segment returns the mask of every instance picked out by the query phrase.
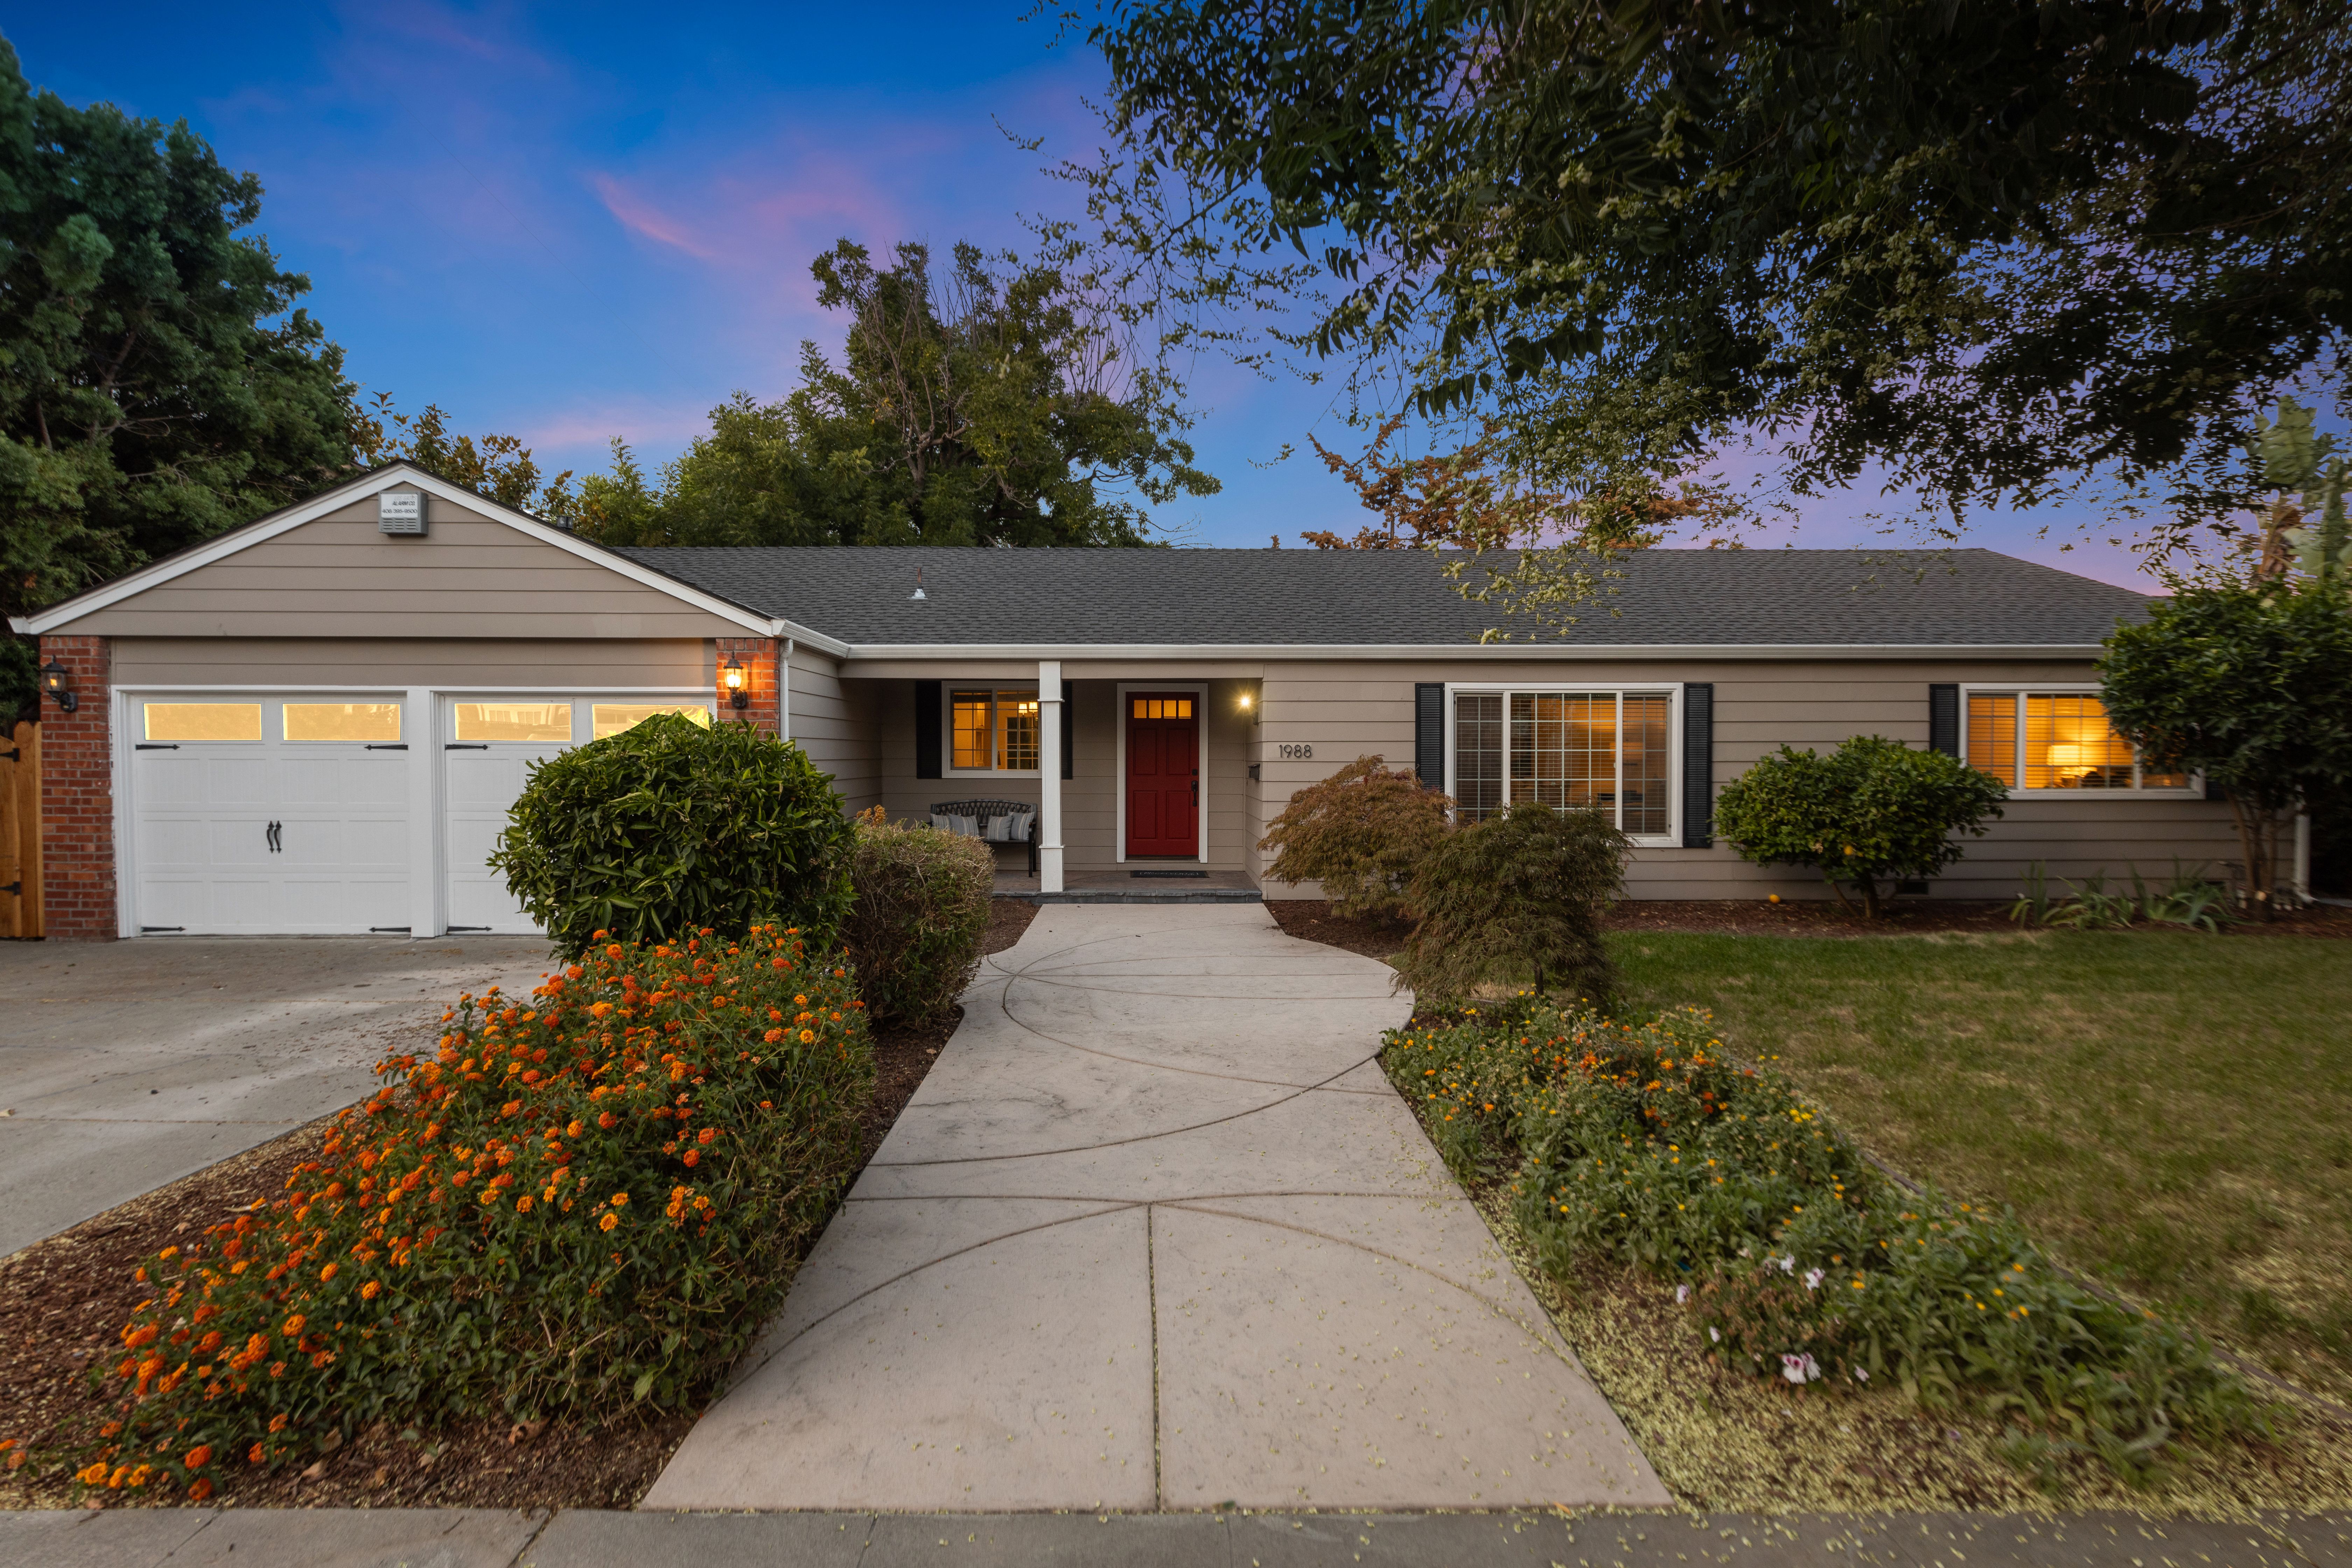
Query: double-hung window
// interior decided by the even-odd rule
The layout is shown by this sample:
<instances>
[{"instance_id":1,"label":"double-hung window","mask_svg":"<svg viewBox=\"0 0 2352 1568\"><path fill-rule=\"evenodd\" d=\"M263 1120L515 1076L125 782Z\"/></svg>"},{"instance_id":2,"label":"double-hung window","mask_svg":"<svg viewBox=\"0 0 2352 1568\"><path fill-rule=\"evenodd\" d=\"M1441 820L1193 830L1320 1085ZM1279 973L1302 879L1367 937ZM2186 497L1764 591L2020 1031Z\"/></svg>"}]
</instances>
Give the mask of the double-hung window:
<instances>
[{"instance_id":1,"label":"double-hung window","mask_svg":"<svg viewBox=\"0 0 2352 1568\"><path fill-rule=\"evenodd\" d=\"M2143 766L2131 745L2114 731L2095 689L2030 690L1969 688L1964 693L1965 755L1970 765L1994 774L2017 792L2187 791L2192 782L2185 773L2165 773Z\"/></svg>"},{"instance_id":2,"label":"double-hung window","mask_svg":"<svg viewBox=\"0 0 2352 1568\"><path fill-rule=\"evenodd\" d=\"M950 771L961 773L1037 773L1041 764L1041 710L1035 688L949 688Z\"/></svg>"},{"instance_id":3,"label":"double-hung window","mask_svg":"<svg viewBox=\"0 0 2352 1568\"><path fill-rule=\"evenodd\" d=\"M1672 693L1664 690L1568 690L1468 689L1453 693L1451 792L1464 821L1485 821L1519 800L1601 811L1632 837L1663 838L1672 830Z\"/></svg>"}]
</instances>

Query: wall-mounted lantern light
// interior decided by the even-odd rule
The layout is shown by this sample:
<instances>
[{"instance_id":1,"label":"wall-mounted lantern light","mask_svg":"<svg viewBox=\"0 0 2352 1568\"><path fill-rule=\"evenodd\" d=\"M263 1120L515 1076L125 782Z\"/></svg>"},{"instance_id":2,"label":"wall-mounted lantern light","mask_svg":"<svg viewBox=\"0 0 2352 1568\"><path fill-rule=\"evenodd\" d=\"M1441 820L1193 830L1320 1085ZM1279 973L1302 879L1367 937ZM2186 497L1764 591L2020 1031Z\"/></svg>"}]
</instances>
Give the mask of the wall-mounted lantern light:
<instances>
[{"instance_id":1,"label":"wall-mounted lantern light","mask_svg":"<svg viewBox=\"0 0 2352 1568\"><path fill-rule=\"evenodd\" d=\"M746 670L738 658L731 655L721 672L722 685L729 693L731 707L738 710L747 709L749 701Z\"/></svg>"},{"instance_id":2,"label":"wall-mounted lantern light","mask_svg":"<svg viewBox=\"0 0 2352 1568\"><path fill-rule=\"evenodd\" d=\"M54 697L62 711L72 712L79 710L79 696L68 687L69 672L54 654L47 662L40 667L41 687L44 691Z\"/></svg>"}]
</instances>

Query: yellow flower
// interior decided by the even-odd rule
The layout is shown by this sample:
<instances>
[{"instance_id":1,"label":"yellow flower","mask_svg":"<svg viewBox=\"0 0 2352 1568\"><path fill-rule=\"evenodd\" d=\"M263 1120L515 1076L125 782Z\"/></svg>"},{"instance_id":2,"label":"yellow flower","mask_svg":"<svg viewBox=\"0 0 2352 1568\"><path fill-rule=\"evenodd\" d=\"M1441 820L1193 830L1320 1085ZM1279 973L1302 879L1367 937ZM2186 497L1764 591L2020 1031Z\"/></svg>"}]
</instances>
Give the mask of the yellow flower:
<instances>
[{"instance_id":1,"label":"yellow flower","mask_svg":"<svg viewBox=\"0 0 2352 1568\"><path fill-rule=\"evenodd\" d=\"M615 1228L620 1221L616 1214L608 1212L599 1220L599 1228L604 1231L609 1232Z\"/></svg>"}]
</instances>

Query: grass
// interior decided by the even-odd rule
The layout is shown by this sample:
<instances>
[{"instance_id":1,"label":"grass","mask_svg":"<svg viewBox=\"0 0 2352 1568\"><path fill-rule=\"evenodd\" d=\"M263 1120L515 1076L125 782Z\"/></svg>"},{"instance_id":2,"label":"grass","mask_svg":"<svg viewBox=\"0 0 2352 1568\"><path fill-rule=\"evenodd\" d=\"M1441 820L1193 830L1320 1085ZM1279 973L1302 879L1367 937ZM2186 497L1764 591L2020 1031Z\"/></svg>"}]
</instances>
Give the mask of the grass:
<instances>
[{"instance_id":1,"label":"grass","mask_svg":"<svg viewBox=\"0 0 2352 1568\"><path fill-rule=\"evenodd\" d=\"M1733 1050L1780 1062L1882 1159L1963 1196L2010 1205L2063 1262L2195 1322L2225 1343L2311 1390L2352 1404L2352 1308L2343 1259L2352 1256L2352 942L2290 937L2234 941L2189 933L2048 931L1837 940L1644 932L1610 939L1625 978L1625 1014L1690 1005L1710 1007Z\"/></svg>"}]
</instances>

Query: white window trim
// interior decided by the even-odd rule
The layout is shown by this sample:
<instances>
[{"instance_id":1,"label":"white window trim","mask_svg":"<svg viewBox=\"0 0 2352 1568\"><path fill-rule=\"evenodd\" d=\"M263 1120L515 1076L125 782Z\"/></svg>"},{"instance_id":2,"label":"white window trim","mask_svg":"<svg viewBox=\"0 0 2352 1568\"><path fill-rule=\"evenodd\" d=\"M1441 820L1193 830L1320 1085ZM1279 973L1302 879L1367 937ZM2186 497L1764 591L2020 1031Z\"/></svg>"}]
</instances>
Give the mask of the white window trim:
<instances>
[{"instance_id":1,"label":"white window trim","mask_svg":"<svg viewBox=\"0 0 2352 1568\"><path fill-rule=\"evenodd\" d=\"M2135 752L2133 787L2124 790L2027 786L2025 736L2028 696L2102 696L2103 689L2095 683L1986 683L1960 684L1957 712L1958 756L1965 763L1969 753L1969 712L1971 695L2011 696L2018 699L2014 753L2018 782L2008 786L2010 799L2062 799L2112 802L2120 798L2180 799L2204 797L2203 775L2191 772L2187 785L2150 787L2139 783L2144 772Z\"/></svg>"},{"instance_id":2,"label":"white window trim","mask_svg":"<svg viewBox=\"0 0 2352 1568\"><path fill-rule=\"evenodd\" d=\"M1129 858L1126 828L1128 815L1126 742L1129 721L1128 700L1131 693L1167 693L1193 695L1199 740L1200 786L1195 825L1198 863L1206 865L1211 858L1208 827L1212 776L1211 751L1213 729L1209 709L1210 686L1206 681L1119 681L1115 685L1115 770L1113 783L1115 864L1125 864Z\"/></svg>"},{"instance_id":3,"label":"white window trim","mask_svg":"<svg viewBox=\"0 0 2352 1568\"><path fill-rule=\"evenodd\" d=\"M1539 693L1615 696L1621 700L1628 696L1664 696L1668 701L1667 829L1662 834L1628 834L1629 839L1638 847L1681 847L1684 758L1683 687L1678 683L1519 683L1469 682L1446 684L1443 732L1445 794L1456 795L1456 697L1461 694ZM1622 744L1616 747L1617 774L1615 795L1622 797ZM1509 723L1507 700L1505 724Z\"/></svg>"},{"instance_id":4,"label":"white window trim","mask_svg":"<svg viewBox=\"0 0 2352 1568\"><path fill-rule=\"evenodd\" d=\"M1039 684L1034 679L1024 681L1017 679L957 682L951 679L941 681L940 720L941 723L941 777L1041 779L1041 769L961 768L954 765L954 698L956 690L987 689L992 695L1001 691L1026 691L1036 697ZM1039 709L1041 728L1045 716L1042 699ZM992 728L992 755L993 752L993 731Z\"/></svg>"}]
</instances>

